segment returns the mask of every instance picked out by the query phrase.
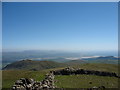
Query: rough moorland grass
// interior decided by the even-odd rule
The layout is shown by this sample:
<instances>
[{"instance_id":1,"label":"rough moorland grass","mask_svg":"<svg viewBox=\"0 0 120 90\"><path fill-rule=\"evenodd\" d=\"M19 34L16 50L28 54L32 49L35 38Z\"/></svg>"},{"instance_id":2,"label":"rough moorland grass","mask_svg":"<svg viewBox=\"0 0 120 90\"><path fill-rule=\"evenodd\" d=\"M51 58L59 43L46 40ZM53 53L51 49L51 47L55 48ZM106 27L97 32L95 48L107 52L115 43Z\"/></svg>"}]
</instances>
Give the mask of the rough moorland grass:
<instances>
[{"instance_id":1,"label":"rough moorland grass","mask_svg":"<svg viewBox=\"0 0 120 90\"><path fill-rule=\"evenodd\" d=\"M93 70L102 71L113 72L118 73L118 65L116 64L103 64L93 63L90 63L86 64L82 64L74 66L76 68L80 68L89 70Z\"/></svg>"},{"instance_id":2,"label":"rough moorland grass","mask_svg":"<svg viewBox=\"0 0 120 90\"><path fill-rule=\"evenodd\" d=\"M101 86L105 86L107 88L117 88L118 86L118 78L113 77L109 77L105 76L107 77L102 76L88 75L58 75L56 76L55 77L55 81L56 79L55 85L57 85L57 87L62 88L91 88L95 86L97 87ZM92 84L89 83L92 82Z\"/></svg>"},{"instance_id":3,"label":"rough moorland grass","mask_svg":"<svg viewBox=\"0 0 120 90\"><path fill-rule=\"evenodd\" d=\"M118 86L118 78L112 77L97 76L93 75L71 75L73 76L69 75L71 76L63 75L64 76L57 75L59 76L55 76L55 80L57 80L57 82L55 83L58 87L63 88L61 87L66 88L90 88L94 86L102 86L102 85L108 88L117 88ZM82 64L74 66L74 68L80 68L90 70L95 70L102 71L113 72L118 73L118 65L112 64L96 64L90 63L92 64ZM92 82L92 84L89 84L89 82Z\"/></svg>"},{"instance_id":4,"label":"rough moorland grass","mask_svg":"<svg viewBox=\"0 0 120 90\"><path fill-rule=\"evenodd\" d=\"M88 75L90 76L84 75L83 74L81 78L81 74L80 76L76 77L78 76L56 76L55 79L59 82L56 82L56 85L58 85L58 87L72 87L70 88L74 87L72 88L83 87L92 87L87 83L85 83L91 80L96 80L96 84L95 84L96 86L101 84L102 82L103 84L102 83L103 86L105 82L106 84L105 83L106 87L117 87L117 79L113 77L108 77L96 76ZM52 69L48 69L40 71L27 71L23 70L25 71L19 70L20 71L16 70L6 70L2 71L2 82L3 80L2 84L3 88L9 88L13 85L15 81L21 78L32 78L36 80L40 80L39 81L43 79L45 74L49 72L51 70L55 70L64 69L62 68L56 68ZM111 64L81 64L73 67L77 68L81 68L91 70L96 70L103 71L114 72L118 73L118 69L117 65ZM108 85L106 85L107 83L107 81L109 81ZM111 81L113 84L112 86L110 83ZM82 80L86 79L85 80L85 81ZM92 85L94 86L93 83ZM71 82L68 82L69 81ZM100 82L101 80L101 83Z\"/></svg>"},{"instance_id":5,"label":"rough moorland grass","mask_svg":"<svg viewBox=\"0 0 120 90\"><path fill-rule=\"evenodd\" d=\"M118 65L116 64L106 64L92 63L88 63L86 64L82 64L70 66L71 67L79 69L78 68L89 70L93 70L102 71L113 72L118 73ZM63 67L59 68L47 69L44 71L56 70L63 69L66 67Z\"/></svg>"},{"instance_id":6,"label":"rough moorland grass","mask_svg":"<svg viewBox=\"0 0 120 90\"><path fill-rule=\"evenodd\" d=\"M43 79L45 74L48 72L42 71L14 71L16 70L12 71L10 70L6 70L2 72L2 87L5 88L9 88L13 85L15 81L21 78L34 78L35 80L39 80L39 81Z\"/></svg>"}]
</instances>

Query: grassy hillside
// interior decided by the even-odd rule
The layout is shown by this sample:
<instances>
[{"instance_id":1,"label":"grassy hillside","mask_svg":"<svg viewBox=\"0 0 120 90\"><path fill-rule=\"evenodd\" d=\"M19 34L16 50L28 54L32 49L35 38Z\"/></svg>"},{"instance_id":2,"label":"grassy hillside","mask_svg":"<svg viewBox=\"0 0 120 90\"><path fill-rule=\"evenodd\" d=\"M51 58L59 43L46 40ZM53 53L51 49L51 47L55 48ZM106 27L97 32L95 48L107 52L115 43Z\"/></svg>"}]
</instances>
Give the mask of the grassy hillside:
<instances>
[{"instance_id":1,"label":"grassy hillside","mask_svg":"<svg viewBox=\"0 0 120 90\"><path fill-rule=\"evenodd\" d=\"M71 60L66 62L65 63L65 64L72 65L78 65L88 63L84 60Z\"/></svg>"},{"instance_id":2,"label":"grassy hillside","mask_svg":"<svg viewBox=\"0 0 120 90\"><path fill-rule=\"evenodd\" d=\"M103 85L107 87L117 87L118 83L117 82L117 78L113 77L105 77L101 76L89 75L75 75L71 76L55 76L55 80L58 81L54 84L58 86L58 87L71 88L77 88L82 87L80 88L89 87ZM34 78L36 80L41 80L43 79L45 74L49 72L51 70L58 70L63 68L65 67L61 67L59 68L53 68L39 71L35 71L21 70L3 70L3 88L9 88L13 85L15 81L21 78ZM79 64L81 65L76 65L73 67L77 68L81 68L91 70L96 70L103 71L114 72L118 73L117 69L118 69L117 65L113 64ZM89 84L90 80L92 83L93 84Z\"/></svg>"},{"instance_id":3,"label":"grassy hillside","mask_svg":"<svg viewBox=\"0 0 120 90\"><path fill-rule=\"evenodd\" d=\"M2 69L5 70L35 70L33 71L40 70L53 68L60 67L64 66L64 64L55 62L53 61L40 61L26 60L21 60L23 61L18 61L7 65L7 66Z\"/></svg>"},{"instance_id":4,"label":"grassy hillside","mask_svg":"<svg viewBox=\"0 0 120 90\"><path fill-rule=\"evenodd\" d=\"M91 88L95 86L97 87L101 86L105 86L107 88L117 88L118 86L118 79L113 77L105 77L101 76L89 75L73 75L67 76L69 75L65 75L63 76L59 75L55 77L56 83L55 84L60 88ZM90 83L91 82L93 83Z\"/></svg>"},{"instance_id":5,"label":"grassy hillside","mask_svg":"<svg viewBox=\"0 0 120 90\"><path fill-rule=\"evenodd\" d=\"M118 64L118 61L120 58L119 58L112 56L107 56L103 57L105 56L99 56L101 57L91 58L85 58L81 59L89 63L100 63L113 64Z\"/></svg>"},{"instance_id":6,"label":"grassy hillside","mask_svg":"<svg viewBox=\"0 0 120 90\"><path fill-rule=\"evenodd\" d=\"M44 71L29 71L15 70L5 70L1 73L3 74L2 79L3 80L2 84L3 88L9 88L13 85L15 81L21 78L32 78L36 80L41 80L45 77L43 76L48 72Z\"/></svg>"},{"instance_id":7,"label":"grassy hillside","mask_svg":"<svg viewBox=\"0 0 120 90\"><path fill-rule=\"evenodd\" d=\"M118 73L118 65L114 64L105 64L91 63L86 63L88 64L83 64L72 66L75 68L79 68L83 69L92 70L105 71Z\"/></svg>"},{"instance_id":8,"label":"grassy hillside","mask_svg":"<svg viewBox=\"0 0 120 90\"><path fill-rule=\"evenodd\" d=\"M118 60L111 60L107 59L103 60L99 59L101 60L97 59L99 60L85 60L86 62L91 63L100 63L113 64L118 64Z\"/></svg>"}]
</instances>

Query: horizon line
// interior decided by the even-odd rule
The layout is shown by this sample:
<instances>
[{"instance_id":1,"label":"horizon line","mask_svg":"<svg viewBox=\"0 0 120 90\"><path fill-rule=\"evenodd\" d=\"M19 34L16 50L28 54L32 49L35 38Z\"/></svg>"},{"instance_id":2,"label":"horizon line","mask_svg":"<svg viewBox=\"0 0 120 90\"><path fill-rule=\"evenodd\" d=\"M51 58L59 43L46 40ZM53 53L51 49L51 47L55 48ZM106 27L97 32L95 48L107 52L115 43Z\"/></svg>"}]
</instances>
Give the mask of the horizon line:
<instances>
[{"instance_id":1,"label":"horizon line","mask_svg":"<svg viewBox=\"0 0 120 90\"><path fill-rule=\"evenodd\" d=\"M119 2L120 0L1 0L0 2Z\"/></svg>"}]
</instances>

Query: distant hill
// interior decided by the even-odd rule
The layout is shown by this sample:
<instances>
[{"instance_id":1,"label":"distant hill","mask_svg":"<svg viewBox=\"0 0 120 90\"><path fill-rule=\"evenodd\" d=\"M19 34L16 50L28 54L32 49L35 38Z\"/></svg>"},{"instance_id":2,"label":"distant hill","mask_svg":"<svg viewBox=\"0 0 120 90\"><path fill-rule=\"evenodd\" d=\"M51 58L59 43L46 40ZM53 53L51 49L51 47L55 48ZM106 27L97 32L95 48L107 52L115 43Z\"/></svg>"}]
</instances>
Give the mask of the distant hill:
<instances>
[{"instance_id":1,"label":"distant hill","mask_svg":"<svg viewBox=\"0 0 120 90\"><path fill-rule=\"evenodd\" d=\"M71 65L74 64L72 65L77 65L87 63L97 63L110 64L118 64L118 60L120 60L120 58L112 56L102 56L98 57L87 57L75 60L69 60L64 63Z\"/></svg>"},{"instance_id":2,"label":"distant hill","mask_svg":"<svg viewBox=\"0 0 120 90\"><path fill-rule=\"evenodd\" d=\"M101 56L99 57L86 58L83 58L81 59L89 63L100 63L113 64L118 64L118 60L120 60L120 58L112 56Z\"/></svg>"},{"instance_id":3,"label":"distant hill","mask_svg":"<svg viewBox=\"0 0 120 90\"><path fill-rule=\"evenodd\" d=\"M87 58L87 57L79 59L71 60L69 60L65 58L45 59L44 61L44 59L40 61L36 60L37 61L33 60L29 60L29 59L27 60L17 61L7 65L8 66L3 65L6 67L3 67L3 70L12 70L10 69L17 70L24 70L22 69L27 70L40 70L53 68L60 67L75 65L78 65L88 63L99 63L114 64L118 64L118 61L120 58L119 58L112 56L102 56L98 57L91 57Z\"/></svg>"},{"instance_id":4,"label":"distant hill","mask_svg":"<svg viewBox=\"0 0 120 90\"><path fill-rule=\"evenodd\" d=\"M69 65L74 65L85 64L88 62L84 60L71 60L67 62L64 62Z\"/></svg>"},{"instance_id":5,"label":"distant hill","mask_svg":"<svg viewBox=\"0 0 120 90\"><path fill-rule=\"evenodd\" d=\"M100 60L98 59L103 60L118 60L119 58L118 57L110 56L101 56L97 57L92 57L86 58L82 58L82 60Z\"/></svg>"},{"instance_id":6,"label":"distant hill","mask_svg":"<svg viewBox=\"0 0 120 90\"><path fill-rule=\"evenodd\" d=\"M52 61L40 61L26 60L21 60L23 61L19 61L9 64L2 69L5 70L34 70L34 71L38 70L49 69L58 67L62 67L66 65L65 64Z\"/></svg>"}]
</instances>

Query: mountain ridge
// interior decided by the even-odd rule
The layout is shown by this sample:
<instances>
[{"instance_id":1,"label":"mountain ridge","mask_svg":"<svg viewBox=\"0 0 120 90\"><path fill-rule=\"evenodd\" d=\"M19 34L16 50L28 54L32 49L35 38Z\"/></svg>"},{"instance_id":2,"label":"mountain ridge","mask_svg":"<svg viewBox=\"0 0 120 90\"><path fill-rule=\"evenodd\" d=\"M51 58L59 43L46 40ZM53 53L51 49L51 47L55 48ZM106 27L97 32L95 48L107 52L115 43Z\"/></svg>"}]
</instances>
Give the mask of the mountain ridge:
<instances>
[{"instance_id":1,"label":"mountain ridge","mask_svg":"<svg viewBox=\"0 0 120 90\"><path fill-rule=\"evenodd\" d=\"M32 70L37 71L38 70L49 69L58 67L62 67L66 65L65 64L52 61L36 61L30 60L26 59L28 60L23 60L14 62L10 64L9 64L2 69L5 70Z\"/></svg>"}]
</instances>

